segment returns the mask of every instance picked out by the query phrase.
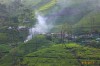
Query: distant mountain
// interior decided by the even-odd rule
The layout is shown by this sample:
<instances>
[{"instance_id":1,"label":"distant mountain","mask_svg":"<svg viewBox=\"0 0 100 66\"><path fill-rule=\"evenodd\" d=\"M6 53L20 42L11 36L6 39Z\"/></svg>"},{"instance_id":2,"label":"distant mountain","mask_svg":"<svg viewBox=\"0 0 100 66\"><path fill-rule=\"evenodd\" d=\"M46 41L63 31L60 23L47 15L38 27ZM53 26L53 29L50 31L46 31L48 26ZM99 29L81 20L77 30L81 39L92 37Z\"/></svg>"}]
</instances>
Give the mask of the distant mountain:
<instances>
[{"instance_id":1,"label":"distant mountain","mask_svg":"<svg viewBox=\"0 0 100 66\"><path fill-rule=\"evenodd\" d=\"M55 27L57 24L57 26L61 25L65 23L73 25L79 23L82 19L87 18L86 16L91 13L94 14L97 12L93 12L99 9L100 8L99 3L100 3L99 0L94 0L96 1L92 0L90 0L86 1L88 0L84 1L86 0L83 1L79 0L81 1L76 0L78 1L71 1L74 2L69 5L66 4L63 8L61 5L62 4L57 4L49 9L47 10L45 11L47 11L47 15L45 15L49 18L48 19L49 24L51 22L55 24ZM59 30L60 29L55 29L55 28L54 26L53 31ZM95 18L97 18L96 16Z\"/></svg>"},{"instance_id":2,"label":"distant mountain","mask_svg":"<svg viewBox=\"0 0 100 66\"><path fill-rule=\"evenodd\" d=\"M57 17L56 22L59 24L66 22L70 24L76 24L74 23L78 22L86 15L97 8L99 8L94 4L90 4L93 2L89 3L91 2L87 2L83 3L85 2L77 4L76 4L65 8L61 11L57 13Z\"/></svg>"}]
</instances>

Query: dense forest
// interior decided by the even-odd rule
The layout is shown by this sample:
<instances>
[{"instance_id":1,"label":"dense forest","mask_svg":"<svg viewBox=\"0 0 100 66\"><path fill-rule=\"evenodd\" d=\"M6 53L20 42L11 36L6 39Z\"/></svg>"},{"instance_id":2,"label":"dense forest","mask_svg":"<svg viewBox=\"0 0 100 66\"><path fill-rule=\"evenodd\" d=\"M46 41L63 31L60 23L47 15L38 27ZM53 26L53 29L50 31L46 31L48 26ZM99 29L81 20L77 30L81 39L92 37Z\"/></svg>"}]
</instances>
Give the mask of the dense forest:
<instances>
[{"instance_id":1,"label":"dense forest","mask_svg":"<svg viewBox=\"0 0 100 66\"><path fill-rule=\"evenodd\" d=\"M98 0L0 0L0 66L100 66L100 1Z\"/></svg>"}]
</instances>

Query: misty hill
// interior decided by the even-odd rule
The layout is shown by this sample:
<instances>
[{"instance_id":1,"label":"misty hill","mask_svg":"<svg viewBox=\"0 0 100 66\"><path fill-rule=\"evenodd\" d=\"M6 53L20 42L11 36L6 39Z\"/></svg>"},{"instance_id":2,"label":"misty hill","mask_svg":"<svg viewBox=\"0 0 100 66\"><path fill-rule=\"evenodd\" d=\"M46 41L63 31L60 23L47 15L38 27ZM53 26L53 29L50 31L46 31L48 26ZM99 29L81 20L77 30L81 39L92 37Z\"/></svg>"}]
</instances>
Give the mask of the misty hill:
<instances>
[{"instance_id":1,"label":"misty hill","mask_svg":"<svg viewBox=\"0 0 100 66\"><path fill-rule=\"evenodd\" d=\"M91 12L84 17L79 21L80 22L75 25L76 28L80 27L82 31L83 30L89 30L90 31L92 29L100 31L99 27L100 29L100 9L96 9L98 10L95 10ZM82 27L84 28L81 28Z\"/></svg>"},{"instance_id":2,"label":"misty hill","mask_svg":"<svg viewBox=\"0 0 100 66\"><path fill-rule=\"evenodd\" d=\"M56 21L58 24L62 24L62 23L66 22L70 24L74 24L78 22L84 17L86 16L84 15L86 15L92 11L96 9L98 9L98 6L97 8L95 4L90 4L93 2L82 2L84 3L75 4L65 8L61 11L58 13Z\"/></svg>"}]
</instances>

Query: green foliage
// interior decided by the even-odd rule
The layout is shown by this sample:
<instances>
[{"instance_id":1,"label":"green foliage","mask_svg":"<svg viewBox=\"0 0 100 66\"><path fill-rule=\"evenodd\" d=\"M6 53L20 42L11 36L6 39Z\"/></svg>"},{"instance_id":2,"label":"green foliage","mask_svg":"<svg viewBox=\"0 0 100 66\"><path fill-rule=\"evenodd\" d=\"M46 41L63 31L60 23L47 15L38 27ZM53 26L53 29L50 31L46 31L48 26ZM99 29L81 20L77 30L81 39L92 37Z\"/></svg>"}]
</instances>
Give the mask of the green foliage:
<instances>
[{"instance_id":1,"label":"green foliage","mask_svg":"<svg viewBox=\"0 0 100 66\"><path fill-rule=\"evenodd\" d=\"M19 23L20 21L19 25L22 25L28 27L32 27L35 23L36 22L35 15L33 10L28 8L24 8L26 9L23 9L23 13L21 13L18 17Z\"/></svg>"},{"instance_id":2,"label":"green foliage","mask_svg":"<svg viewBox=\"0 0 100 66\"><path fill-rule=\"evenodd\" d=\"M37 35L39 36L36 36L31 40L24 44L23 44L19 47L19 51L22 50L26 51L25 52L25 54L38 50L41 48L44 48L49 46L54 43L50 41L45 38L45 36L41 35Z\"/></svg>"},{"instance_id":3,"label":"green foliage","mask_svg":"<svg viewBox=\"0 0 100 66\"><path fill-rule=\"evenodd\" d=\"M54 66L52 65L57 66L63 66L61 65L65 66L68 65L66 66L71 66L75 65L80 66L80 63L76 60L79 59L80 59L81 63L83 61L87 61L88 58L88 61L92 61L92 58L94 62L96 62L96 58L100 58L100 56L98 55L100 55L99 51L100 49L85 47L77 44L71 43L72 44L61 45L63 44L56 45L50 46L52 47L47 48L34 52L27 55L26 56L25 58L24 56L24 61L20 64L28 64L30 66L34 66L32 65L39 66ZM83 57L84 59L85 60L82 59ZM76 54L78 55L73 55Z\"/></svg>"},{"instance_id":4,"label":"green foliage","mask_svg":"<svg viewBox=\"0 0 100 66\"><path fill-rule=\"evenodd\" d=\"M5 4L0 4L0 11L1 9L0 14L0 32L1 34L2 32L7 35L2 35L2 37L0 33L0 42L1 44L1 42L8 43L14 43L20 41L18 42L23 41L24 41L27 35L28 35L28 28L32 27L35 23L36 21L34 13L34 10L29 8L30 7L25 7L25 5L24 5L19 1L21 0L15 1L17 0L15 0L12 2L11 0L9 5ZM22 29L22 32L21 29L19 31L18 28L20 26L25 26L27 29L25 30ZM11 27L10 28L10 29L7 28ZM22 34L23 32L23 36Z\"/></svg>"},{"instance_id":5,"label":"green foliage","mask_svg":"<svg viewBox=\"0 0 100 66\"><path fill-rule=\"evenodd\" d=\"M13 62L13 58L17 58L17 60L21 57L23 57L28 54L32 52L34 52L43 48L51 46L51 45L54 43L50 41L45 38L45 36L41 35L37 36L36 35L33 39L26 43L22 44L21 44L17 47L11 50L11 51L7 56L3 57L1 64L2 62L3 65L1 66L7 66L5 65L11 66L12 62ZM14 57L11 56L14 54ZM8 60L5 60L6 59Z\"/></svg>"},{"instance_id":6,"label":"green foliage","mask_svg":"<svg viewBox=\"0 0 100 66\"><path fill-rule=\"evenodd\" d=\"M8 41L8 37L6 33L0 33L0 43L3 43Z\"/></svg>"},{"instance_id":7,"label":"green foliage","mask_svg":"<svg viewBox=\"0 0 100 66\"><path fill-rule=\"evenodd\" d=\"M12 49L11 48L10 46L5 44L4 46L4 44L0 44L0 59L6 55L8 53L10 53L8 52Z\"/></svg>"},{"instance_id":8,"label":"green foliage","mask_svg":"<svg viewBox=\"0 0 100 66\"><path fill-rule=\"evenodd\" d=\"M0 44L0 51L5 51L3 52L8 51L12 48L8 45Z\"/></svg>"}]
</instances>

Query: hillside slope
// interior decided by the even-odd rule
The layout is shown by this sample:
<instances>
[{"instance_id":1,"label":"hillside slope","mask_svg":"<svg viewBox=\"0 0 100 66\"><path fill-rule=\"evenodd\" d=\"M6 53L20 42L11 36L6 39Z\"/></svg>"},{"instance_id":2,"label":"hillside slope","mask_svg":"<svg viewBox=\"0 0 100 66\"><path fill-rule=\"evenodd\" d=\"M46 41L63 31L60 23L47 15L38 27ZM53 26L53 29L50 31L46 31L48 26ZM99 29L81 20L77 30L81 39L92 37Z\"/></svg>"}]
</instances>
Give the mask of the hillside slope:
<instances>
[{"instance_id":1,"label":"hillside slope","mask_svg":"<svg viewBox=\"0 0 100 66\"><path fill-rule=\"evenodd\" d=\"M20 44L19 45L19 46L14 48L10 50L10 53L9 53L0 59L0 66L10 66L15 63L17 63L18 60L19 62L19 57L23 57L28 54L32 52L34 52L41 49L42 48L48 47L49 46L53 44L54 43L50 41L45 38L44 36L40 35L35 37L34 38L26 43ZM5 59L6 59L6 60L5 61ZM15 61L15 62L14 63L14 61Z\"/></svg>"},{"instance_id":2,"label":"hillside slope","mask_svg":"<svg viewBox=\"0 0 100 66\"><path fill-rule=\"evenodd\" d=\"M75 27L75 28L79 29L80 28L82 30L88 31L86 30L90 31L92 29L93 30L100 31L99 27L100 29L100 10L98 9L99 10L95 10L88 14L83 18L79 21L80 22L76 24Z\"/></svg>"},{"instance_id":3,"label":"hillside slope","mask_svg":"<svg viewBox=\"0 0 100 66\"><path fill-rule=\"evenodd\" d=\"M81 65L85 66L89 65L88 66L99 66L100 58L100 52L99 54L100 49L86 47L76 44L70 43L72 44L61 45L63 44L55 45L54 45L48 48L37 51L29 54L24 57L24 59L20 64L24 65L25 64L29 66L35 66L33 65L38 66L74 66L72 65L77 66L81 66ZM91 63L89 64L88 63L89 61ZM86 63L84 63L85 61Z\"/></svg>"}]
</instances>

